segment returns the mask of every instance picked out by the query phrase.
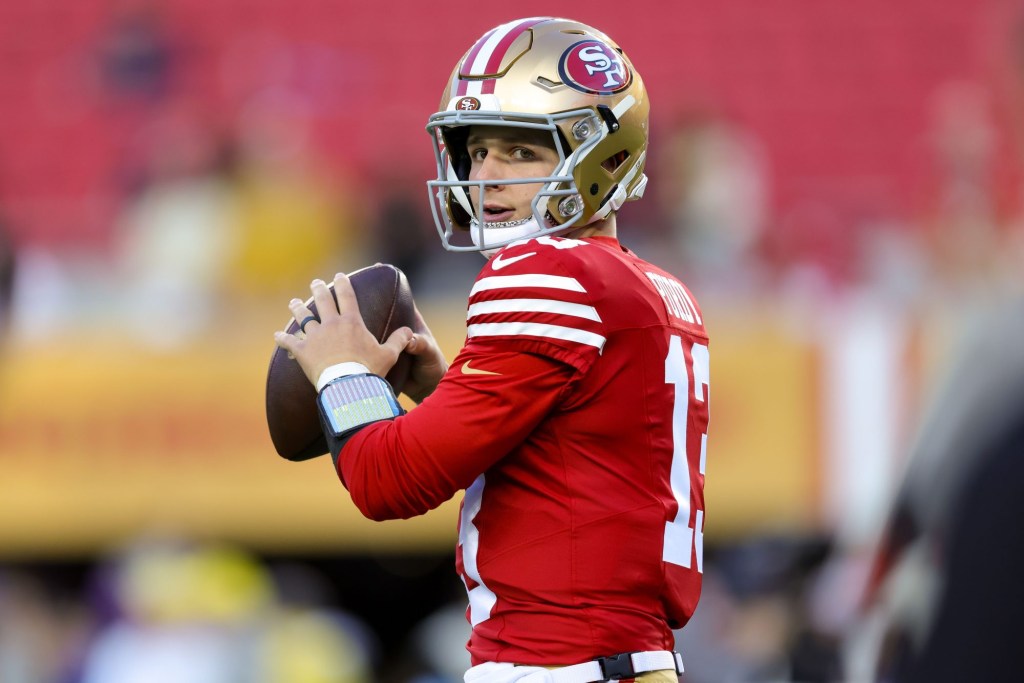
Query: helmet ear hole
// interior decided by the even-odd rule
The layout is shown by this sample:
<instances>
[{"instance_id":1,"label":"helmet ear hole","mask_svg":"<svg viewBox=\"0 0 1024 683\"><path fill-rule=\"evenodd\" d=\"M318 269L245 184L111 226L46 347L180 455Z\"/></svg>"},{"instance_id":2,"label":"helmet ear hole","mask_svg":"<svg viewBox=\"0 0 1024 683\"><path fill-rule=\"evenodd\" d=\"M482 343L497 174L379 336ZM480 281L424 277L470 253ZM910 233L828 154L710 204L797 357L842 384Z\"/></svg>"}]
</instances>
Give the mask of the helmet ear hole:
<instances>
[{"instance_id":1,"label":"helmet ear hole","mask_svg":"<svg viewBox=\"0 0 1024 683\"><path fill-rule=\"evenodd\" d=\"M629 159L630 153L626 150L621 150L607 158L600 164L604 169L610 173L614 173L619 167Z\"/></svg>"}]
</instances>

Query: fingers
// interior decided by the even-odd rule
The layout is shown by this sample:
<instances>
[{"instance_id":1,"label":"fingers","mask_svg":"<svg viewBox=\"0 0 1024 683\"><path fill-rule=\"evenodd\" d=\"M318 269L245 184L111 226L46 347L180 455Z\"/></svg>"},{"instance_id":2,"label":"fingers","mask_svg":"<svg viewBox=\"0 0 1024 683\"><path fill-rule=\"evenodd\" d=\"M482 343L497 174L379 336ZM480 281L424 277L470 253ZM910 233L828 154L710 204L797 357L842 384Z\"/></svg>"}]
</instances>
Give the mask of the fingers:
<instances>
[{"instance_id":1,"label":"fingers","mask_svg":"<svg viewBox=\"0 0 1024 683\"><path fill-rule=\"evenodd\" d=\"M376 374L383 376L394 364L403 351L411 349L424 358L432 358L439 354L434 352L435 344L419 315L413 325L394 330L382 344L366 327L360 315L358 301L349 278L343 274L337 274L333 280L334 294L324 280L314 279L310 286L312 298L304 302L296 298L291 300L288 305L294 320L305 329L290 334L286 331L274 333L276 344L297 359L309 376L315 375L314 370L342 362L359 362ZM319 319L312 316L311 310L317 310ZM413 332L420 326L424 327L425 332ZM295 321L287 328L294 329Z\"/></svg>"},{"instance_id":2,"label":"fingers","mask_svg":"<svg viewBox=\"0 0 1024 683\"><path fill-rule=\"evenodd\" d=\"M298 298L294 298L288 303L289 310L294 318L303 328L295 334L303 333L310 325L319 324L319 321L312 314L309 307ZM315 319L306 321L311 317Z\"/></svg>"},{"instance_id":3,"label":"fingers","mask_svg":"<svg viewBox=\"0 0 1024 683\"><path fill-rule=\"evenodd\" d=\"M358 311L358 303L353 289L346 275L339 272L335 277L334 282L335 295L332 295L331 290L325 282L318 278L312 281L310 287L312 296L309 302L305 303L298 299L293 299L288 305L294 319L299 322L303 321L312 316L310 303L314 304L318 314L315 318L317 323L348 311ZM303 328L313 322L306 322Z\"/></svg>"},{"instance_id":4,"label":"fingers","mask_svg":"<svg viewBox=\"0 0 1024 683\"><path fill-rule=\"evenodd\" d=\"M337 317L338 308L328 287L324 281L318 278L313 280L310 286L313 301L320 316L321 321L325 321L333 317Z\"/></svg>"},{"instance_id":5,"label":"fingers","mask_svg":"<svg viewBox=\"0 0 1024 683\"><path fill-rule=\"evenodd\" d=\"M274 339L277 346L287 351L291 354L294 354L299 339L295 336L282 331L275 331L274 335Z\"/></svg>"},{"instance_id":6,"label":"fingers","mask_svg":"<svg viewBox=\"0 0 1024 683\"><path fill-rule=\"evenodd\" d=\"M354 312L357 316L359 313L359 308L357 299L354 290L348 277L343 273L337 273L334 279L334 288L337 299L337 308L341 313Z\"/></svg>"}]
</instances>

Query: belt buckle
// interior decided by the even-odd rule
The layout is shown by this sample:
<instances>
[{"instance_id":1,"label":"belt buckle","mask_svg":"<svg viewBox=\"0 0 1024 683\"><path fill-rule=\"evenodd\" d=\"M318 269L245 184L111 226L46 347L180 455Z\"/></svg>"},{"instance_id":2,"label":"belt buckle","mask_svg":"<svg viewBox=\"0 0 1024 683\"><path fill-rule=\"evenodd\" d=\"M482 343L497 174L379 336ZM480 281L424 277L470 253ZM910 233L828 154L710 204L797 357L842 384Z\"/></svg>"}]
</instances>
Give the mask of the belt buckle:
<instances>
[{"instance_id":1,"label":"belt buckle","mask_svg":"<svg viewBox=\"0 0 1024 683\"><path fill-rule=\"evenodd\" d=\"M634 652L628 652L605 657L601 657L596 660L600 666L604 680L620 680L636 677L636 673L633 667L631 656Z\"/></svg>"}]
</instances>

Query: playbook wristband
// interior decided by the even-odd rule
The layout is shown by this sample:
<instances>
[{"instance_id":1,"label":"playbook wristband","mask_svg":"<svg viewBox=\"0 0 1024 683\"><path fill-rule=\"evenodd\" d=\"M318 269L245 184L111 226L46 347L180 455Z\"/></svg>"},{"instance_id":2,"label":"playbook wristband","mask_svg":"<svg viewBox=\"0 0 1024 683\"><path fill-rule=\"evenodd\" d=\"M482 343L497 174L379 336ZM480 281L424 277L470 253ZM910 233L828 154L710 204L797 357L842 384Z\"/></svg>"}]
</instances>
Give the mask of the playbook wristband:
<instances>
[{"instance_id":1,"label":"playbook wristband","mask_svg":"<svg viewBox=\"0 0 1024 683\"><path fill-rule=\"evenodd\" d=\"M317 403L322 425L331 453L335 458L348 438L361 428L378 421L393 419L405 413L399 404L393 390L386 380L374 374L365 373L339 377L328 382L320 391L317 398Z\"/></svg>"}]
</instances>

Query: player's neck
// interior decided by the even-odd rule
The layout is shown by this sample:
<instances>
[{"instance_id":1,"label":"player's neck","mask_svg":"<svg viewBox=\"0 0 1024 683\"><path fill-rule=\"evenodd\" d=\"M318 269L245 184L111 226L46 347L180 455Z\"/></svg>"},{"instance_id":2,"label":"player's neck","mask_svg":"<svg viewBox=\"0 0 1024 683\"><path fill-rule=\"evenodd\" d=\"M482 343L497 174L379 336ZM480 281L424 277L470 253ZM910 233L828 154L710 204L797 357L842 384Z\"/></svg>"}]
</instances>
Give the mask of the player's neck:
<instances>
[{"instance_id":1,"label":"player's neck","mask_svg":"<svg viewBox=\"0 0 1024 683\"><path fill-rule=\"evenodd\" d=\"M602 220L597 221L570 232L565 236L576 239L592 237L617 237L615 214L614 213Z\"/></svg>"}]
</instances>

